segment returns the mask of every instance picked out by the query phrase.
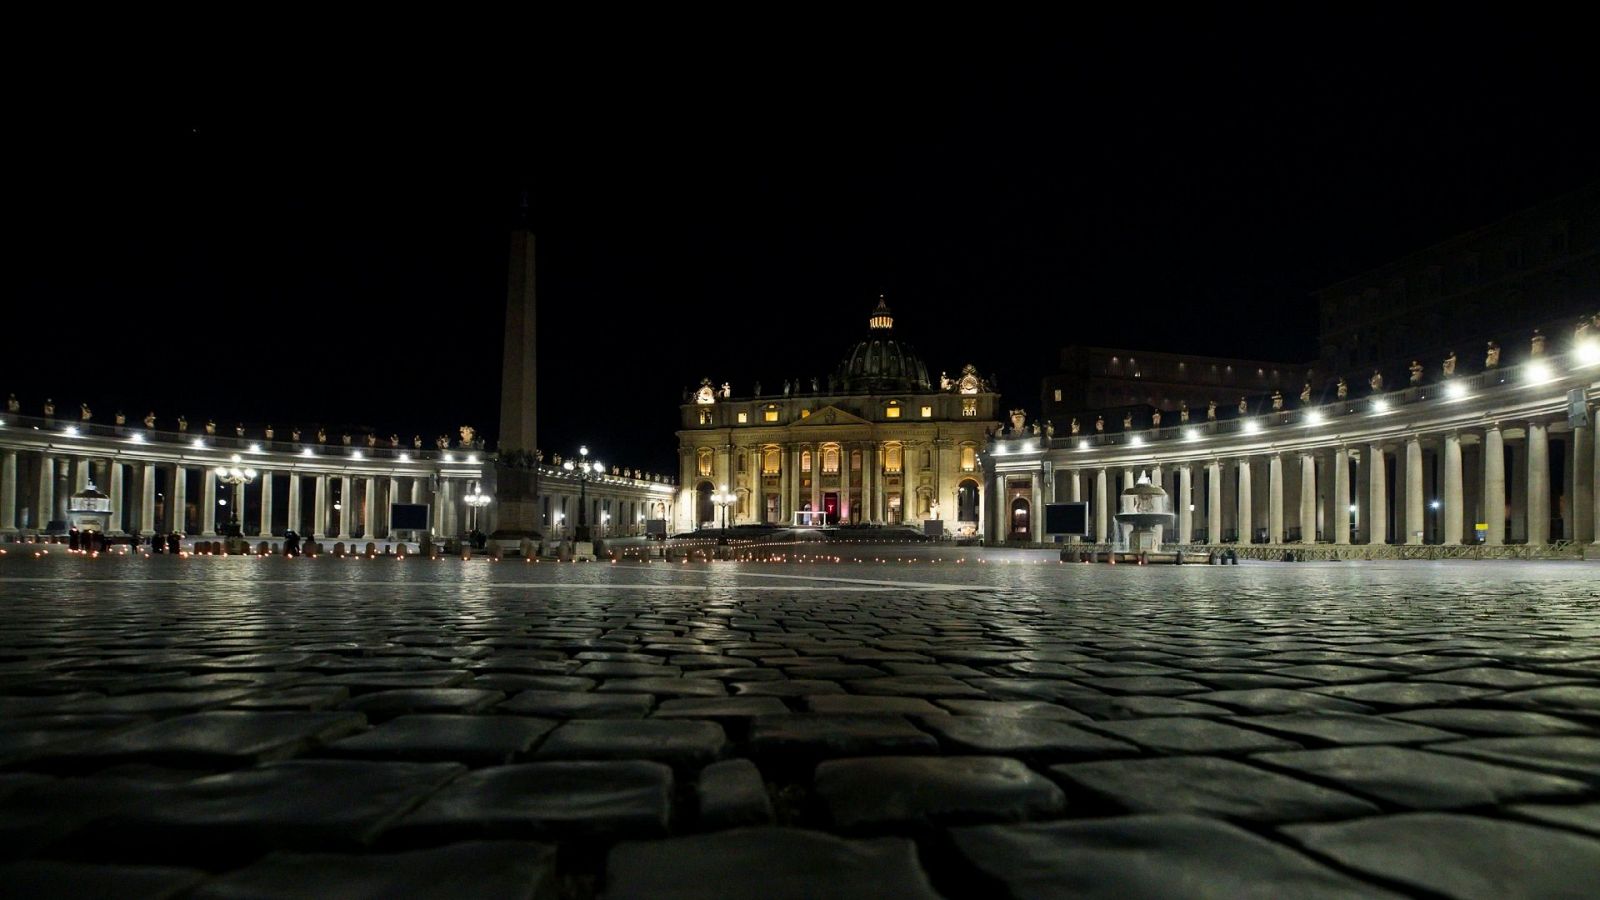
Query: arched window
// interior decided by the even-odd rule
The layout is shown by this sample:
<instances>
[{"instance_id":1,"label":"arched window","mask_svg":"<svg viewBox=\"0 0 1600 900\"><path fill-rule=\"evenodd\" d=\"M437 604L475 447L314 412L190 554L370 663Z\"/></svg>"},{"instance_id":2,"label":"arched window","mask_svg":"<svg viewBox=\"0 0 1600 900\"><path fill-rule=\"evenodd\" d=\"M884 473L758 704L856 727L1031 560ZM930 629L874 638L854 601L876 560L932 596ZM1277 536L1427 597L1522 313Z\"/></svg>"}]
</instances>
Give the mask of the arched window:
<instances>
[{"instance_id":1,"label":"arched window","mask_svg":"<svg viewBox=\"0 0 1600 900\"><path fill-rule=\"evenodd\" d=\"M699 475L708 477L713 474L713 450L710 448L699 448L697 451L697 470Z\"/></svg>"},{"instance_id":2,"label":"arched window","mask_svg":"<svg viewBox=\"0 0 1600 900\"><path fill-rule=\"evenodd\" d=\"M890 443L885 446L885 458L884 471L888 473L901 473L903 466L903 449L900 443Z\"/></svg>"},{"instance_id":3,"label":"arched window","mask_svg":"<svg viewBox=\"0 0 1600 900\"><path fill-rule=\"evenodd\" d=\"M960 467L962 472L972 472L976 470L976 448L972 445L964 445L961 447L960 460Z\"/></svg>"},{"instance_id":4,"label":"arched window","mask_svg":"<svg viewBox=\"0 0 1600 900\"><path fill-rule=\"evenodd\" d=\"M853 450L850 455L850 467L852 471L860 471L862 467L862 452L859 450Z\"/></svg>"},{"instance_id":5,"label":"arched window","mask_svg":"<svg viewBox=\"0 0 1600 900\"><path fill-rule=\"evenodd\" d=\"M829 445L824 447L823 452L823 474L837 474L839 470L839 448L834 445Z\"/></svg>"},{"instance_id":6,"label":"arched window","mask_svg":"<svg viewBox=\"0 0 1600 900\"><path fill-rule=\"evenodd\" d=\"M763 460L762 467L764 475L777 475L780 471L781 450L776 447L766 447L763 451Z\"/></svg>"},{"instance_id":7,"label":"arched window","mask_svg":"<svg viewBox=\"0 0 1600 900\"><path fill-rule=\"evenodd\" d=\"M808 473L812 471L812 461L811 450L802 451L800 469L804 473Z\"/></svg>"},{"instance_id":8,"label":"arched window","mask_svg":"<svg viewBox=\"0 0 1600 900\"><path fill-rule=\"evenodd\" d=\"M927 449L923 449L921 453L921 469L928 469L932 467L931 458L931 451Z\"/></svg>"}]
</instances>

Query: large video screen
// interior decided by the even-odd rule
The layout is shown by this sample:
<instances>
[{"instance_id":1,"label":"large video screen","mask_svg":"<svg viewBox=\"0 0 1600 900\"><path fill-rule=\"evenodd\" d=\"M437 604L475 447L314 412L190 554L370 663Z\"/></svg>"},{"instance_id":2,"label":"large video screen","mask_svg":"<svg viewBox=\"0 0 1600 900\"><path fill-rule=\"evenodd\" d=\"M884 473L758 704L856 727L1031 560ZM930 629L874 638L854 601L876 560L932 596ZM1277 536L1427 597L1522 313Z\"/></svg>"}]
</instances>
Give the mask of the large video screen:
<instances>
[{"instance_id":1,"label":"large video screen","mask_svg":"<svg viewBox=\"0 0 1600 900\"><path fill-rule=\"evenodd\" d=\"M1045 532L1051 534L1077 536L1087 536L1089 532L1088 525L1088 502L1065 502L1046 504L1045 512Z\"/></svg>"},{"instance_id":2,"label":"large video screen","mask_svg":"<svg viewBox=\"0 0 1600 900\"><path fill-rule=\"evenodd\" d=\"M429 526L429 504L406 504L396 503L391 505L390 512L390 530L427 530Z\"/></svg>"}]
</instances>

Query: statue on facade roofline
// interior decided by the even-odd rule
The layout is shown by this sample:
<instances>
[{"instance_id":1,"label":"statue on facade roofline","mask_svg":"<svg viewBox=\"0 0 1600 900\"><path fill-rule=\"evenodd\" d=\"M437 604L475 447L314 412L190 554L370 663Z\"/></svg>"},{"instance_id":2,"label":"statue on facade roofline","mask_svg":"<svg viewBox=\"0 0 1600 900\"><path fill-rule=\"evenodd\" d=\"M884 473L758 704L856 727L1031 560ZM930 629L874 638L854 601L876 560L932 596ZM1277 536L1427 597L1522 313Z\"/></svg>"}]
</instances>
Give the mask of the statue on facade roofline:
<instances>
[{"instance_id":1,"label":"statue on facade roofline","mask_svg":"<svg viewBox=\"0 0 1600 900\"><path fill-rule=\"evenodd\" d=\"M1246 397L1241 397L1237 408L1239 415L1244 415L1248 414L1248 406Z\"/></svg>"},{"instance_id":2,"label":"statue on facade roofline","mask_svg":"<svg viewBox=\"0 0 1600 900\"><path fill-rule=\"evenodd\" d=\"M392 448L398 448L400 445L400 440L395 432L390 434L389 443Z\"/></svg>"},{"instance_id":3,"label":"statue on facade roofline","mask_svg":"<svg viewBox=\"0 0 1600 900\"><path fill-rule=\"evenodd\" d=\"M20 412L20 403L14 393L9 393L7 403L7 412L15 414Z\"/></svg>"},{"instance_id":4,"label":"statue on facade roofline","mask_svg":"<svg viewBox=\"0 0 1600 900\"><path fill-rule=\"evenodd\" d=\"M145 427L149 429L154 429L156 422L156 417L153 410L147 413L143 420Z\"/></svg>"},{"instance_id":5,"label":"statue on facade roofline","mask_svg":"<svg viewBox=\"0 0 1600 900\"><path fill-rule=\"evenodd\" d=\"M1409 367L1410 375L1410 384L1417 385L1422 382L1424 373L1424 366L1417 360L1413 360Z\"/></svg>"},{"instance_id":6,"label":"statue on facade roofline","mask_svg":"<svg viewBox=\"0 0 1600 900\"><path fill-rule=\"evenodd\" d=\"M1180 401L1179 414L1179 418L1180 424L1189 422L1189 410L1186 401Z\"/></svg>"},{"instance_id":7,"label":"statue on facade roofline","mask_svg":"<svg viewBox=\"0 0 1600 900\"><path fill-rule=\"evenodd\" d=\"M1375 370L1369 381L1369 386L1373 392L1380 392L1383 388L1383 378L1381 371Z\"/></svg>"},{"instance_id":8,"label":"statue on facade roofline","mask_svg":"<svg viewBox=\"0 0 1600 900\"><path fill-rule=\"evenodd\" d=\"M459 427L458 431L460 436L460 446L464 447L468 447L472 446L475 434L475 430L472 426L464 425Z\"/></svg>"},{"instance_id":9,"label":"statue on facade roofline","mask_svg":"<svg viewBox=\"0 0 1600 900\"><path fill-rule=\"evenodd\" d=\"M940 391L950 391L953 386L952 382L946 371L941 371L939 378Z\"/></svg>"},{"instance_id":10,"label":"statue on facade roofline","mask_svg":"<svg viewBox=\"0 0 1600 900\"><path fill-rule=\"evenodd\" d=\"M274 427L269 423L264 429L264 433L266 440L271 441L274 439L275 435Z\"/></svg>"},{"instance_id":11,"label":"statue on facade roofline","mask_svg":"<svg viewBox=\"0 0 1600 900\"><path fill-rule=\"evenodd\" d=\"M1162 417L1161 411L1158 409L1152 413L1152 428L1160 429Z\"/></svg>"},{"instance_id":12,"label":"statue on facade roofline","mask_svg":"<svg viewBox=\"0 0 1600 900\"><path fill-rule=\"evenodd\" d=\"M1047 437L1053 438L1055 430L1052 420L1046 422L1045 431Z\"/></svg>"},{"instance_id":13,"label":"statue on facade roofline","mask_svg":"<svg viewBox=\"0 0 1600 900\"><path fill-rule=\"evenodd\" d=\"M186 418L181 413L177 418L177 425L179 432L187 432L188 423Z\"/></svg>"},{"instance_id":14,"label":"statue on facade roofline","mask_svg":"<svg viewBox=\"0 0 1600 900\"><path fill-rule=\"evenodd\" d=\"M731 397L731 387L730 383L726 381L722 383L720 391L720 396L725 399Z\"/></svg>"},{"instance_id":15,"label":"statue on facade roofline","mask_svg":"<svg viewBox=\"0 0 1600 900\"><path fill-rule=\"evenodd\" d=\"M412 442L414 449L421 449L423 445L422 440L419 435L414 434Z\"/></svg>"},{"instance_id":16,"label":"statue on facade roofline","mask_svg":"<svg viewBox=\"0 0 1600 900\"><path fill-rule=\"evenodd\" d=\"M1098 415L1095 422L1095 431L1098 433L1103 433L1105 429L1103 417Z\"/></svg>"},{"instance_id":17,"label":"statue on facade roofline","mask_svg":"<svg viewBox=\"0 0 1600 900\"><path fill-rule=\"evenodd\" d=\"M205 433L208 435L216 435L216 424L214 420L208 419L205 425Z\"/></svg>"},{"instance_id":18,"label":"statue on facade roofline","mask_svg":"<svg viewBox=\"0 0 1600 900\"><path fill-rule=\"evenodd\" d=\"M119 409L114 416L114 423L119 426L126 425L126 415Z\"/></svg>"},{"instance_id":19,"label":"statue on facade roofline","mask_svg":"<svg viewBox=\"0 0 1600 900\"><path fill-rule=\"evenodd\" d=\"M1485 360L1485 369L1491 369L1498 367L1500 360L1501 350L1497 342L1490 340L1487 344Z\"/></svg>"},{"instance_id":20,"label":"statue on facade roofline","mask_svg":"<svg viewBox=\"0 0 1600 900\"><path fill-rule=\"evenodd\" d=\"M365 437L367 447L376 447L378 439L376 433L368 433Z\"/></svg>"},{"instance_id":21,"label":"statue on facade roofline","mask_svg":"<svg viewBox=\"0 0 1600 900\"><path fill-rule=\"evenodd\" d=\"M1125 414L1122 424L1123 430L1125 431L1132 430L1133 424L1131 412Z\"/></svg>"},{"instance_id":22,"label":"statue on facade roofline","mask_svg":"<svg viewBox=\"0 0 1600 900\"><path fill-rule=\"evenodd\" d=\"M351 435L347 433L344 433L341 435L342 445L346 446L350 446L352 441Z\"/></svg>"},{"instance_id":23,"label":"statue on facade roofline","mask_svg":"<svg viewBox=\"0 0 1600 900\"><path fill-rule=\"evenodd\" d=\"M86 403L80 403L80 420L86 422L92 420L92 412Z\"/></svg>"},{"instance_id":24,"label":"statue on facade roofline","mask_svg":"<svg viewBox=\"0 0 1600 900\"><path fill-rule=\"evenodd\" d=\"M758 381L754 382L753 396L761 397L761 383Z\"/></svg>"},{"instance_id":25,"label":"statue on facade roofline","mask_svg":"<svg viewBox=\"0 0 1600 900\"><path fill-rule=\"evenodd\" d=\"M439 435L436 439L436 448L442 450L449 448L449 439L447 435Z\"/></svg>"},{"instance_id":26,"label":"statue on facade roofline","mask_svg":"<svg viewBox=\"0 0 1600 900\"><path fill-rule=\"evenodd\" d=\"M1275 389L1271 397L1272 409L1275 411L1281 411L1284 406L1284 398L1280 391Z\"/></svg>"},{"instance_id":27,"label":"statue on facade roofline","mask_svg":"<svg viewBox=\"0 0 1600 900\"><path fill-rule=\"evenodd\" d=\"M243 438L245 433L245 428L242 423L238 423L235 430L236 432L236 437Z\"/></svg>"},{"instance_id":28,"label":"statue on facade roofline","mask_svg":"<svg viewBox=\"0 0 1600 900\"><path fill-rule=\"evenodd\" d=\"M1207 414L1207 421L1214 421L1217 417L1216 413L1217 405L1214 399L1208 401Z\"/></svg>"},{"instance_id":29,"label":"statue on facade roofline","mask_svg":"<svg viewBox=\"0 0 1600 900\"><path fill-rule=\"evenodd\" d=\"M1445 359L1443 365L1443 375L1446 377L1452 377L1455 373L1457 362L1456 355L1452 349Z\"/></svg>"},{"instance_id":30,"label":"statue on facade roofline","mask_svg":"<svg viewBox=\"0 0 1600 900\"><path fill-rule=\"evenodd\" d=\"M1545 350L1546 340L1539 329L1535 328L1533 334L1531 341L1531 355L1536 356L1542 356Z\"/></svg>"},{"instance_id":31,"label":"statue on facade roofline","mask_svg":"<svg viewBox=\"0 0 1600 900\"><path fill-rule=\"evenodd\" d=\"M302 433L298 427L293 427L291 430L291 440L297 443L301 441Z\"/></svg>"},{"instance_id":32,"label":"statue on facade roofline","mask_svg":"<svg viewBox=\"0 0 1600 900\"><path fill-rule=\"evenodd\" d=\"M1070 434L1074 436L1078 435L1080 432L1080 424L1078 419L1074 416L1069 424Z\"/></svg>"},{"instance_id":33,"label":"statue on facade roofline","mask_svg":"<svg viewBox=\"0 0 1600 900\"><path fill-rule=\"evenodd\" d=\"M1346 399L1348 395L1348 386L1344 378L1340 377L1337 382L1336 387L1336 397L1341 400Z\"/></svg>"},{"instance_id":34,"label":"statue on facade roofline","mask_svg":"<svg viewBox=\"0 0 1600 900\"><path fill-rule=\"evenodd\" d=\"M51 398L47 398L43 405L43 412L45 417L53 417L55 411L55 407Z\"/></svg>"},{"instance_id":35,"label":"statue on facade roofline","mask_svg":"<svg viewBox=\"0 0 1600 900\"><path fill-rule=\"evenodd\" d=\"M1304 405L1311 402L1312 389L1311 384L1308 380L1303 385L1299 398L1300 402Z\"/></svg>"}]
</instances>

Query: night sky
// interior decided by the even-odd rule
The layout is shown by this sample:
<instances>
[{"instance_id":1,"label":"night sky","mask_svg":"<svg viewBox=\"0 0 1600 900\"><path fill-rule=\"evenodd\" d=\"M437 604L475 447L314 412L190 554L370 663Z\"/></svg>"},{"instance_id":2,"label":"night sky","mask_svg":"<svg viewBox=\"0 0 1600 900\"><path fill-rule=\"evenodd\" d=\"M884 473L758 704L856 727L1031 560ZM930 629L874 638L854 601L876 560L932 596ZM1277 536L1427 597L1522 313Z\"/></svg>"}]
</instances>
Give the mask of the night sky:
<instances>
[{"instance_id":1,"label":"night sky","mask_svg":"<svg viewBox=\"0 0 1600 900\"><path fill-rule=\"evenodd\" d=\"M49 89L13 117L7 207L13 225L0 337L0 391L15 392L35 414L44 395L71 410L86 399L106 421L117 408L200 421L350 426L425 438L471 423L493 436L497 415L507 227L525 187L539 241L541 443L548 453L587 442L603 460L670 472L682 386L824 375L864 331L881 291L934 374L970 361L997 375L1007 403L1036 410L1039 379L1069 342L1304 361L1315 355L1315 313L1306 293L1600 177L1593 93L1600 73L1583 28L1560 21L1455 23L1463 13L1373 14L1340 22L1312 18L1157 18L1125 21L1011 22L939 30L804 24L742 39L715 36L746 24L637 23L628 33L535 29L513 59L503 49L455 46L462 64L411 50L335 65L230 66L224 49L144 79L111 77L90 92ZM650 26L682 25L695 39L674 39Z\"/></svg>"}]
</instances>

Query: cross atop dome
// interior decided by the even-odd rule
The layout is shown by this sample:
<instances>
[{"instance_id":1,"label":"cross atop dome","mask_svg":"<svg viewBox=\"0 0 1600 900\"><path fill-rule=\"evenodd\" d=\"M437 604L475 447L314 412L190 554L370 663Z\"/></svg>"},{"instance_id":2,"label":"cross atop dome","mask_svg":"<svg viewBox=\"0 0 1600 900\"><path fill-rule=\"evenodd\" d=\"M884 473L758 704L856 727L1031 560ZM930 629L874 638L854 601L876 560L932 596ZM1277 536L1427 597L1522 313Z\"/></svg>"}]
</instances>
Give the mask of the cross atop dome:
<instances>
[{"instance_id":1,"label":"cross atop dome","mask_svg":"<svg viewBox=\"0 0 1600 900\"><path fill-rule=\"evenodd\" d=\"M877 305L869 321L871 330L887 330L892 329L893 323L892 313L886 302L884 295L880 294Z\"/></svg>"}]
</instances>

